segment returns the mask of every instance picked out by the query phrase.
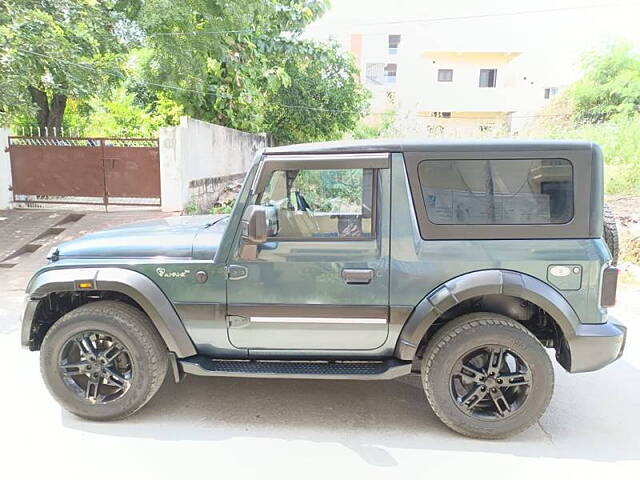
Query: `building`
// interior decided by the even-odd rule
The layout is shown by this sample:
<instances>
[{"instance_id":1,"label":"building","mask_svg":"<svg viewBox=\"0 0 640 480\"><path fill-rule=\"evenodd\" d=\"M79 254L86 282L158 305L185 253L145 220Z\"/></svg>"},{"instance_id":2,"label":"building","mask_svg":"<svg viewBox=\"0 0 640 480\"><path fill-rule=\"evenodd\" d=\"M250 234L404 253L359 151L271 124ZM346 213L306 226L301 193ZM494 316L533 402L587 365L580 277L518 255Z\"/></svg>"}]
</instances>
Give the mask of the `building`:
<instances>
[{"instance_id":1,"label":"building","mask_svg":"<svg viewBox=\"0 0 640 480\"><path fill-rule=\"evenodd\" d=\"M483 134L493 135L507 133L517 133L559 89L549 72L537 72L532 79L525 62L519 61L523 52L473 49L443 49L441 42L432 49L422 35L394 33L352 33L349 40L349 47L361 70L361 81L373 92L368 122L374 124L388 112L394 112L403 122L403 128L414 129L416 134L425 134L468 137Z\"/></svg>"}]
</instances>

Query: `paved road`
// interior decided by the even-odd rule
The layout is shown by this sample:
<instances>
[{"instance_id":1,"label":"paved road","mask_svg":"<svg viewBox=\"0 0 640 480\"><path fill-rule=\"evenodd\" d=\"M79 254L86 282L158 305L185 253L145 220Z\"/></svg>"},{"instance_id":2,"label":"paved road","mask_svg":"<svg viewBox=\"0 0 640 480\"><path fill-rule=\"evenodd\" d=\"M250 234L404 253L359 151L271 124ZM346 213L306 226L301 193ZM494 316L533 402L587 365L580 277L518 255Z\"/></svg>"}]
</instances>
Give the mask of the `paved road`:
<instances>
[{"instance_id":1,"label":"paved road","mask_svg":"<svg viewBox=\"0 0 640 480\"><path fill-rule=\"evenodd\" d=\"M537 426L507 441L479 441L460 437L442 426L430 410L416 376L382 382L295 381L188 377L181 386L167 382L156 396L141 412L123 422L97 423L85 421L63 411L48 394L39 376L38 355L20 350L17 330L19 307L15 290L0 289L0 363L3 373L0 400L0 470L2 478L30 477L65 478L182 478L196 474L212 477L260 478L403 478L487 478L497 476L501 478L640 478L640 343L637 324L640 301L640 288L623 288L616 314L631 327L626 354L618 363L593 374L570 375L556 368L556 390L549 409Z\"/></svg>"}]
</instances>

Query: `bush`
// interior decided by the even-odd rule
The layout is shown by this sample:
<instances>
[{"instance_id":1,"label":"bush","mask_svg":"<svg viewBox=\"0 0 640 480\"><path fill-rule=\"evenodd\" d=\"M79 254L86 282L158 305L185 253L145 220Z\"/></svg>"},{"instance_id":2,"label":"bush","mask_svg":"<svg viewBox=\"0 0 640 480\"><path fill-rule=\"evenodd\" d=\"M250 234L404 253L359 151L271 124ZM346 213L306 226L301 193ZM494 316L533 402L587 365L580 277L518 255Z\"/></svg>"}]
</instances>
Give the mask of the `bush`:
<instances>
[{"instance_id":1,"label":"bush","mask_svg":"<svg viewBox=\"0 0 640 480\"><path fill-rule=\"evenodd\" d=\"M605 189L607 194L640 194L640 113L629 117L620 115L604 123L572 126L566 123L549 126L535 132L535 136L543 136L547 138L586 140L598 143L603 151L605 166Z\"/></svg>"}]
</instances>

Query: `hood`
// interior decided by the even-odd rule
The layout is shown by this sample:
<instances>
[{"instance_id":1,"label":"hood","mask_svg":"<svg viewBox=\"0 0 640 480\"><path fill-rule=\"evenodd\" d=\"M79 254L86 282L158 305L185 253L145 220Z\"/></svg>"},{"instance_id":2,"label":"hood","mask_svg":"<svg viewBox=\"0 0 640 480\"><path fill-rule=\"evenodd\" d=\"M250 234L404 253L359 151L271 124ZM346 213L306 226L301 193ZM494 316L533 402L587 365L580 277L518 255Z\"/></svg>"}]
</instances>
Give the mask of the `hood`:
<instances>
[{"instance_id":1,"label":"hood","mask_svg":"<svg viewBox=\"0 0 640 480\"><path fill-rule=\"evenodd\" d=\"M210 259L214 256L228 222L228 215L203 215L201 216L178 216L152 221L130 224L92 233L71 241L60 244L52 253L52 258L134 258L159 256Z\"/></svg>"}]
</instances>

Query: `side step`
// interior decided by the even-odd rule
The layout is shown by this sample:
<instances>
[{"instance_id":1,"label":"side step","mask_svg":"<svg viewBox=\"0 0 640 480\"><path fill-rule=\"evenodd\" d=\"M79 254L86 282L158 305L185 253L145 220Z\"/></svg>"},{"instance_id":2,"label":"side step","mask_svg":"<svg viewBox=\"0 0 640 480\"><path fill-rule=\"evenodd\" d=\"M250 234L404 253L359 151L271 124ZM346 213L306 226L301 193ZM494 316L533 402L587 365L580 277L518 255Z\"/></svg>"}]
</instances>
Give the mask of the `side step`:
<instances>
[{"instance_id":1,"label":"side step","mask_svg":"<svg viewBox=\"0 0 640 480\"><path fill-rule=\"evenodd\" d=\"M179 361L185 373L203 376L243 377L258 378L325 379L380 380L390 379L406 375L411 372L411 362L405 362L395 359L389 359L382 361L325 361L243 360L213 359L202 356L197 356Z\"/></svg>"}]
</instances>

